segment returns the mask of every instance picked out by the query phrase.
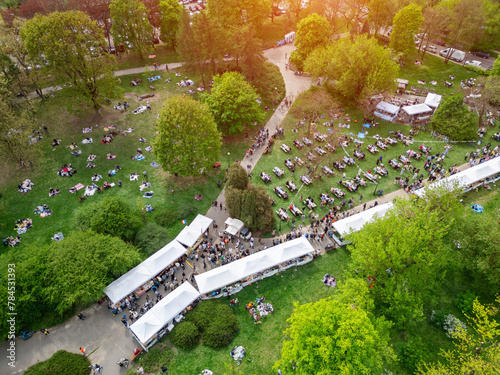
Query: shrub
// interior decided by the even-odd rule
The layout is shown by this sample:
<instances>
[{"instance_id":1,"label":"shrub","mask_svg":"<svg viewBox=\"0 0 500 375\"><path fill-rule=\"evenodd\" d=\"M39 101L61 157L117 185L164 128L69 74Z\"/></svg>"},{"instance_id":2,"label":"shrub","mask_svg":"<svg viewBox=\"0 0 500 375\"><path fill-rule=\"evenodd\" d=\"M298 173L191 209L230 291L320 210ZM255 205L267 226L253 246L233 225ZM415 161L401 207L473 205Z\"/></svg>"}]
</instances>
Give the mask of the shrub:
<instances>
[{"instance_id":1,"label":"shrub","mask_svg":"<svg viewBox=\"0 0 500 375\"><path fill-rule=\"evenodd\" d=\"M448 314L445 318L443 325L443 329L446 331L446 335L449 337L454 337L458 334L462 332L466 332L467 328L465 324L453 315L452 314Z\"/></svg>"},{"instance_id":2,"label":"shrub","mask_svg":"<svg viewBox=\"0 0 500 375\"><path fill-rule=\"evenodd\" d=\"M163 210L158 212L155 216L157 223L163 227L169 228L173 227L177 223L178 223L182 220L196 213L197 209L192 206L184 206L181 208L175 208Z\"/></svg>"},{"instance_id":3,"label":"shrub","mask_svg":"<svg viewBox=\"0 0 500 375\"><path fill-rule=\"evenodd\" d=\"M200 332L202 332L202 340L204 344L212 347L219 348L226 346L232 341L239 328L239 326L235 315L230 307L217 300L210 300L206 301L202 301L193 311L186 315L186 321L191 322L197 326Z\"/></svg>"},{"instance_id":4,"label":"shrub","mask_svg":"<svg viewBox=\"0 0 500 375\"><path fill-rule=\"evenodd\" d=\"M136 242L136 246L142 249L148 256L151 255L160 249L168 243L170 239L167 230L161 226L155 223L148 223L137 233Z\"/></svg>"},{"instance_id":5,"label":"shrub","mask_svg":"<svg viewBox=\"0 0 500 375\"><path fill-rule=\"evenodd\" d=\"M171 348L167 346L163 346L165 347L150 350L146 355L134 361L148 373L155 373L163 365L165 365L172 360L174 354Z\"/></svg>"},{"instance_id":6,"label":"shrub","mask_svg":"<svg viewBox=\"0 0 500 375\"><path fill-rule=\"evenodd\" d=\"M419 363L425 360L427 353L423 344L421 337L417 336L406 342L404 346L402 347L400 356L403 366L407 369L412 373L415 372Z\"/></svg>"},{"instance_id":7,"label":"shrub","mask_svg":"<svg viewBox=\"0 0 500 375\"><path fill-rule=\"evenodd\" d=\"M58 375L62 374L79 375L89 375L89 370L90 362L88 358L83 356L80 354L71 353L61 350L53 354L52 357L45 361L36 364L28 368L24 373L27 375Z\"/></svg>"},{"instance_id":8,"label":"shrub","mask_svg":"<svg viewBox=\"0 0 500 375\"><path fill-rule=\"evenodd\" d=\"M281 101L285 94L285 85L283 77L278 67L272 63L264 62L260 70L256 73L254 78L249 80L263 99L265 101L271 102L275 100Z\"/></svg>"},{"instance_id":9,"label":"shrub","mask_svg":"<svg viewBox=\"0 0 500 375\"><path fill-rule=\"evenodd\" d=\"M170 335L170 339L173 344L183 349L188 350L194 348L199 342L200 333L196 325L189 321L184 321L179 324L175 327Z\"/></svg>"},{"instance_id":10,"label":"shrub","mask_svg":"<svg viewBox=\"0 0 500 375\"><path fill-rule=\"evenodd\" d=\"M465 65L465 68L468 70L480 75L484 76L488 76L490 75L490 71L487 70L482 68L470 65Z\"/></svg>"},{"instance_id":11,"label":"shrub","mask_svg":"<svg viewBox=\"0 0 500 375\"><path fill-rule=\"evenodd\" d=\"M83 207L77 212L76 219L77 225L84 230L92 230L97 233L121 237L124 241L132 241L135 237L137 232L141 226L141 222L137 213L133 212L130 206L123 199L116 197L105 197L102 201L89 204Z\"/></svg>"},{"instance_id":12,"label":"shrub","mask_svg":"<svg viewBox=\"0 0 500 375\"><path fill-rule=\"evenodd\" d=\"M443 328L443 323L444 325L445 318L448 314L446 311L442 310L433 310L431 316L431 322L432 322L437 326L441 328Z\"/></svg>"},{"instance_id":13,"label":"shrub","mask_svg":"<svg viewBox=\"0 0 500 375\"><path fill-rule=\"evenodd\" d=\"M476 297L471 291L466 291L468 292L462 293L455 299L455 304L457 308L465 314L471 316L473 312L473 304Z\"/></svg>"}]
</instances>

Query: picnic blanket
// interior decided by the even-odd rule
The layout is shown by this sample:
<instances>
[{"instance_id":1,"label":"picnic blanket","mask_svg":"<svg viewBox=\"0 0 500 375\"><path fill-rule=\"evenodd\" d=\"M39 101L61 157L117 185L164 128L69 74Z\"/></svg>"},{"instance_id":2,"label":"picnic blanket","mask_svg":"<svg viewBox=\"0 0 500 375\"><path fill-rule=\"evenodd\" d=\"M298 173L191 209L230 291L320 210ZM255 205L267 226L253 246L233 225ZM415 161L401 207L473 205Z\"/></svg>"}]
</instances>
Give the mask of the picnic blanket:
<instances>
[{"instance_id":1,"label":"picnic blanket","mask_svg":"<svg viewBox=\"0 0 500 375\"><path fill-rule=\"evenodd\" d=\"M55 234L54 235L51 239L52 240L58 242L59 242L64 239L64 236L62 232L59 232Z\"/></svg>"},{"instance_id":2,"label":"picnic blanket","mask_svg":"<svg viewBox=\"0 0 500 375\"><path fill-rule=\"evenodd\" d=\"M140 161L146 158L145 157L144 155L136 155L135 158L136 160Z\"/></svg>"},{"instance_id":3,"label":"picnic blanket","mask_svg":"<svg viewBox=\"0 0 500 375\"><path fill-rule=\"evenodd\" d=\"M145 192L142 197L145 198L152 198L154 194L153 191L148 191L150 192Z\"/></svg>"},{"instance_id":4,"label":"picnic blanket","mask_svg":"<svg viewBox=\"0 0 500 375\"><path fill-rule=\"evenodd\" d=\"M37 207L34 211L35 214L39 214L41 219L42 218L52 215L52 212L46 204L45 204L37 206Z\"/></svg>"},{"instance_id":5,"label":"picnic blanket","mask_svg":"<svg viewBox=\"0 0 500 375\"><path fill-rule=\"evenodd\" d=\"M82 133L84 133L84 134L92 132L92 127L87 127L82 129Z\"/></svg>"},{"instance_id":6,"label":"picnic blanket","mask_svg":"<svg viewBox=\"0 0 500 375\"><path fill-rule=\"evenodd\" d=\"M130 173L130 181L138 181L138 174L136 173Z\"/></svg>"},{"instance_id":7,"label":"picnic blanket","mask_svg":"<svg viewBox=\"0 0 500 375\"><path fill-rule=\"evenodd\" d=\"M84 195L87 196L93 196L97 190L97 186L94 184L93 185L89 185L86 187Z\"/></svg>"},{"instance_id":8,"label":"picnic blanket","mask_svg":"<svg viewBox=\"0 0 500 375\"><path fill-rule=\"evenodd\" d=\"M477 204L472 205L471 207L474 211L478 213L482 213L484 210L485 209L481 206Z\"/></svg>"},{"instance_id":9,"label":"picnic blanket","mask_svg":"<svg viewBox=\"0 0 500 375\"><path fill-rule=\"evenodd\" d=\"M78 184L73 187L67 190L71 190L73 189L77 191L82 190L80 189L84 188L84 185L80 183Z\"/></svg>"}]
</instances>

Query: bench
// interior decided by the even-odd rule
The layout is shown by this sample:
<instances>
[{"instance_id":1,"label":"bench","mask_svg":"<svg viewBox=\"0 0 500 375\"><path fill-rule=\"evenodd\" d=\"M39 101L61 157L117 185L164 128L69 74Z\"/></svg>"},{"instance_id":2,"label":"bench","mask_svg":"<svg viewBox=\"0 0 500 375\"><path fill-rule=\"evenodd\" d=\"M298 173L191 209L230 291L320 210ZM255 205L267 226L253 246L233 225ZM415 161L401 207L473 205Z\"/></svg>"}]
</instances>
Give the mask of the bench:
<instances>
[{"instance_id":1,"label":"bench","mask_svg":"<svg viewBox=\"0 0 500 375\"><path fill-rule=\"evenodd\" d=\"M136 358L141 354L144 349L142 347L140 348L139 348L136 354L132 354L132 355L129 359L129 360L132 364Z\"/></svg>"}]
</instances>

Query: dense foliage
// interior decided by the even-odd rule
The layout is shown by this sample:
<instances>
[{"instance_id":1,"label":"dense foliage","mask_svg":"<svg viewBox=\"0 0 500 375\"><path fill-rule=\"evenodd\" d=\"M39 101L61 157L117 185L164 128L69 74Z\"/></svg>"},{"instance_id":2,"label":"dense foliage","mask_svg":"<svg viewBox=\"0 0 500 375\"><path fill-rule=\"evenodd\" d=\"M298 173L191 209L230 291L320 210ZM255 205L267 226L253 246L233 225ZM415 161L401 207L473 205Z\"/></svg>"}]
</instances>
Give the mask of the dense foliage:
<instances>
[{"instance_id":1,"label":"dense foliage","mask_svg":"<svg viewBox=\"0 0 500 375\"><path fill-rule=\"evenodd\" d=\"M449 137L451 139L458 141L467 141L475 138L477 129L477 118L475 114L469 110L467 106L463 102L463 97L460 95L452 95L444 98L432 117L429 126L430 129Z\"/></svg>"},{"instance_id":2,"label":"dense foliage","mask_svg":"<svg viewBox=\"0 0 500 375\"><path fill-rule=\"evenodd\" d=\"M76 213L76 222L79 227L84 230L92 230L97 233L106 234L119 237L126 241L133 241L137 232L140 228L142 224L138 216L124 200L118 197L107 196L100 202L96 202L85 205Z\"/></svg>"},{"instance_id":3,"label":"dense foliage","mask_svg":"<svg viewBox=\"0 0 500 375\"><path fill-rule=\"evenodd\" d=\"M136 246L141 249L146 255L150 255L154 253L159 250L168 243L171 239L167 230L161 226L157 224L152 222L148 222L145 226L138 231L136 239Z\"/></svg>"},{"instance_id":4,"label":"dense foliage","mask_svg":"<svg viewBox=\"0 0 500 375\"><path fill-rule=\"evenodd\" d=\"M174 328L170 335L170 339L173 344L183 349L188 350L193 348L199 343L200 333L197 326L193 323L189 321L184 321L174 327Z\"/></svg>"},{"instance_id":5,"label":"dense foliage","mask_svg":"<svg viewBox=\"0 0 500 375\"><path fill-rule=\"evenodd\" d=\"M166 99L160 111L157 126L157 134L153 142L154 153L164 170L176 175L184 176L201 174L211 169L220 156L221 137L213 117L207 105L186 96L176 95Z\"/></svg>"},{"instance_id":6,"label":"dense foliage","mask_svg":"<svg viewBox=\"0 0 500 375\"><path fill-rule=\"evenodd\" d=\"M85 356L80 355L82 354L71 353L63 350L59 350L52 355L48 360L38 363L28 368L24 373L27 375L59 375L63 374L72 375L88 375L89 373L90 360Z\"/></svg>"}]
</instances>

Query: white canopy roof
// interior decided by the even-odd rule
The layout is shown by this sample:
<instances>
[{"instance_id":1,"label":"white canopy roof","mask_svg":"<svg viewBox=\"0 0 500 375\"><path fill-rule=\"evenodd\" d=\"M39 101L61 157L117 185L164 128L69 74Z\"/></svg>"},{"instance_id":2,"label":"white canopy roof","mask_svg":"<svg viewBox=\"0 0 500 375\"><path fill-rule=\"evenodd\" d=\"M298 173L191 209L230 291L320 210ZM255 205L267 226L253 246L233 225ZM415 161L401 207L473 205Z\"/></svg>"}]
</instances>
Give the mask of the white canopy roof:
<instances>
[{"instance_id":1,"label":"white canopy roof","mask_svg":"<svg viewBox=\"0 0 500 375\"><path fill-rule=\"evenodd\" d=\"M430 107L437 108L439 105L442 98L442 96L434 93L428 93L428 94L425 100L424 104Z\"/></svg>"},{"instance_id":2,"label":"white canopy roof","mask_svg":"<svg viewBox=\"0 0 500 375\"><path fill-rule=\"evenodd\" d=\"M229 218L225 221L226 226L227 224L226 232L232 235L236 235L244 226L244 224L241 220L237 219Z\"/></svg>"},{"instance_id":3,"label":"white canopy roof","mask_svg":"<svg viewBox=\"0 0 500 375\"><path fill-rule=\"evenodd\" d=\"M458 182L460 188L464 188L470 185L482 180L486 178L500 173L500 157L495 158L462 171L443 179L435 182L429 185L431 187L435 187L444 186L449 183ZM421 188L414 193L420 197L424 196L425 192L427 188Z\"/></svg>"},{"instance_id":4,"label":"white canopy roof","mask_svg":"<svg viewBox=\"0 0 500 375\"><path fill-rule=\"evenodd\" d=\"M132 324L130 328L135 335L141 342L145 344L160 330L171 321L189 305L200 296L199 292L188 282L184 282L182 285L175 289L163 298L147 312L133 324Z\"/></svg>"},{"instance_id":5,"label":"white canopy roof","mask_svg":"<svg viewBox=\"0 0 500 375\"><path fill-rule=\"evenodd\" d=\"M333 226L338 233L342 235L346 235L352 231L359 231L365 224L369 222L373 219L375 215L378 215L379 217L384 216L387 211L394 205L390 202L385 204L379 205L367 210L341 220L334 222Z\"/></svg>"},{"instance_id":6,"label":"white canopy roof","mask_svg":"<svg viewBox=\"0 0 500 375\"><path fill-rule=\"evenodd\" d=\"M198 239L201 235L199 232L193 229L189 226L185 226L182 230L175 239L175 240L189 248L195 245Z\"/></svg>"},{"instance_id":7,"label":"white canopy roof","mask_svg":"<svg viewBox=\"0 0 500 375\"><path fill-rule=\"evenodd\" d=\"M176 241L174 240L168 244L137 266L111 283L106 287L105 292L112 302L115 303L119 301L154 277L180 257L187 251L186 248Z\"/></svg>"},{"instance_id":8,"label":"white canopy roof","mask_svg":"<svg viewBox=\"0 0 500 375\"><path fill-rule=\"evenodd\" d=\"M214 220L212 219L200 214L196 215L198 216L192 221L192 223L188 226L195 231L197 231L200 235L207 231Z\"/></svg>"},{"instance_id":9,"label":"white canopy roof","mask_svg":"<svg viewBox=\"0 0 500 375\"><path fill-rule=\"evenodd\" d=\"M376 108L383 111L396 115L399 111L400 107L397 106L383 101L381 101L381 102L377 104Z\"/></svg>"},{"instance_id":10,"label":"white canopy roof","mask_svg":"<svg viewBox=\"0 0 500 375\"><path fill-rule=\"evenodd\" d=\"M409 115L415 115L424 113L429 112L433 111L432 110L430 107L425 104L417 104L415 105L409 106L405 106L401 108L404 111Z\"/></svg>"},{"instance_id":11,"label":"white canopy roof","mask_svg":"<svg viewBox=\"0 0 500 375\"><path fill-rule=\"evenodd\" d=\"M294 240L282 243L278 245L251 255L201 274L195 276L198 287L202 295L234 283L256 273L261 272L285 262L313 252L314 248L305 237L301 237Z\"/></svg>"}]
</instances>

